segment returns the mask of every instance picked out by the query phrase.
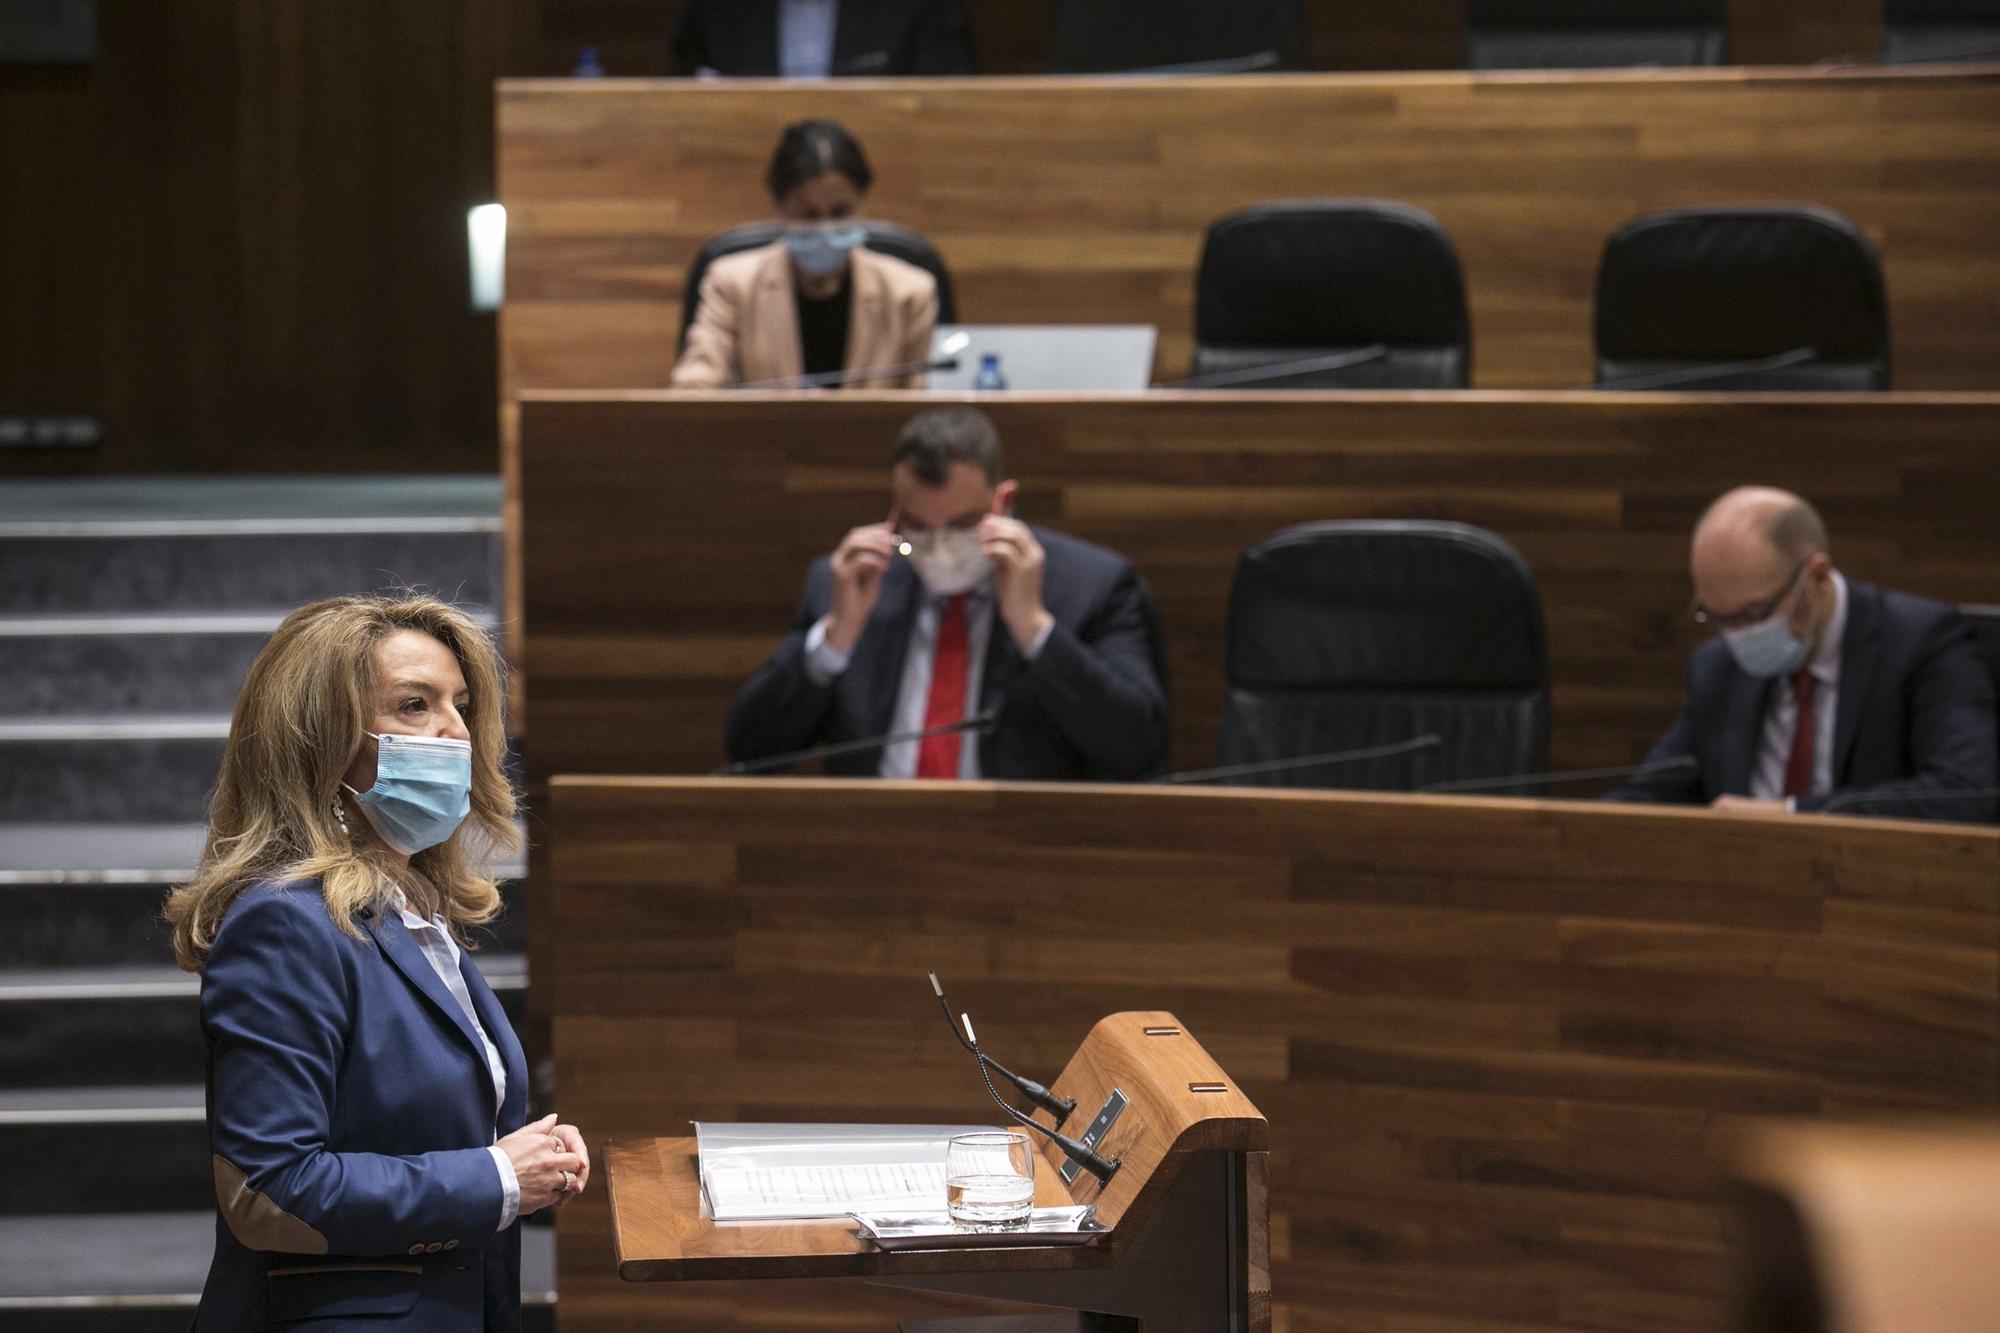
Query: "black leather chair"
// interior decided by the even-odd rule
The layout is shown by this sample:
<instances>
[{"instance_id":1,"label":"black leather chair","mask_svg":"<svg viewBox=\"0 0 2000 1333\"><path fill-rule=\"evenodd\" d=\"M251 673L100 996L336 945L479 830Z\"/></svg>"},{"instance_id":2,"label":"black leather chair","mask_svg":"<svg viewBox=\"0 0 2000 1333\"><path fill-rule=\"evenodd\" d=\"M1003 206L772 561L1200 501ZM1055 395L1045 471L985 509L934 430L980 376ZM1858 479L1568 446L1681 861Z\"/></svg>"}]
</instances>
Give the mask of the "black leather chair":
<instances>
[{"instance_id":1,"label":"black leather chair","mask_svg":"<svg viewBox=\"0 0 2000 1333\"><path fill-rule=\"evenodd\" d=\"M1873 247L1853 224L1832 211L1809 207L1685 208L1646 215L1623 225L1608 241L1598 275L1595 326L1597 384L1604 388L1675 388L1717 390L1888 390L1891 382L1887 304L1880 261Z\"/></svg>"},{"instance_id":2,"label":"black leather chair","mask_svg":"<svg viewBox=\"0 0 2000 1333\"><path fill-rule=\"evenodd\" d=\"M957 323L954 295L950 275L940 255L920 233L885 222L868 222L865 244L868 249L909 262L932 273L938 287L938 324ZM783 224L768 220L738 226L711 238L702 247L690 265L684 285L680 344L683 348L698 307L701 282L709 266L718 259L737 252L764 246L780 238Z\"/></svg>"},{"instance_id":3,"label":"black leather chair","mask_svg":"<svg viewBox=\"0 0 2000 1333\"><path fill-rule=\"evenodd\" d=\"M1236 765L1382 745L1436 732L1443 744L1423 751L1355 763L1240 779L1243 785L1411 790L1431 783L1509 777L1547 769L1550 702L1542 607L1533 575L1516 551L1491 533L1465 524L1434 521L1343 521L1307 524L1281 531L1252 547L1238 564L1229 606L1226 651L1228 687L1217 764Z\"/></svg>"},{"instance_id":4,"label":"black leather chair","mask_svg":"<svg viewBox=\"0 0 2000 1333\"><path fill-rule=\"evenodd\" d=\"M1227 5L1211 0L1051 0L1051 74L1141 73L1226 73L1305 69L1306 65L1306 27L1301 0L1231 0Z\"/></svg>"},{"instance_id":5,"label":"black leather chair","mask_svg":"<svg viewBox=\"0 0 2000 1333\"><path fill-rule=\"evenodd\" d=\"M1466 64L1472 70L1657 66L1714 66L1726 63L1727 0L1469 0L1467 11Z\"/></svg>"},{"instance_id":6,"label":"black leather chair","mask_svg":"<svg viewBox=\"0 0 2000 1333\"><path fill-rule=\"evenodd\" d=\"M1194 384L1202 387L1317 388L1464 388L1470 382L1470 330L1462 268L1449 236L1431 215L1404 204L1375 200L1308 200L1267 203L1229 215L1211 225L1204 246L1197 279ZM1386 355L1344 368L1306 369L1307 364L1378 345L1387 347ZM1279 374L1276 369L1297 364L1298 372Z\"/></svg>"},{"instance_id":7,"label":"black leather chair","mask_svg":"<svg viewBox=\"0 0 2000 1333\"><path fill-rule=\"evenodd\" d=\"M2000 0L1885 0L1882 57L1885 63L2000 59Z\"/></svg>"},{"instance_id":8,"label":"black leather chair","mask_svg":"<svg viewBox=\"0 0 2000 1333\"><path fill-rule=\"evenodd\" d=\"M1959 608L1967 619L1994 678L1996 699L2000 699L2000 604L1966 604Z\"/></svg>"}]
</instances>

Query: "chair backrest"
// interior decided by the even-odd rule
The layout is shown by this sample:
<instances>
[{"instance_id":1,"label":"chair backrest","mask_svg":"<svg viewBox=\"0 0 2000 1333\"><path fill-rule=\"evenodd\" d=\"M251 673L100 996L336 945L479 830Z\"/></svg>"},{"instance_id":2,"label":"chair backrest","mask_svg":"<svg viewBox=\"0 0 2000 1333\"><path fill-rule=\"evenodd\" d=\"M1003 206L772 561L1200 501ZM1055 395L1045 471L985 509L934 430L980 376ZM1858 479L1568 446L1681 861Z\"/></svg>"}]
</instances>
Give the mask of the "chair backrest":
<instances>
[{"instance_id":1,"label":"chair backrest","mask_svg":"<svg viewBox=\"0 0 2000 1333\"><path fill-rule=\"evenodd\" d=\"M1174 72L1211 73L1299 70L1306 68L1306 29L1302 0L1232 0L1226 5L1210 0L1051 0L1051 74Z\"/></svg>"},{"instance_id":2,"label":"chair backrest","mask_svg":"<svg viewBox=\"0 0 2000 1333\"><path fill-rule=\"evenodd\" d=\"M1344 369L1276 375L1243 386L1272 388L1464 388L1470 378L1470 329L1462 267L1450 237L1432 215L1408 205L1380 200L1303 200L1270 202L1224 216L1209 227L1197 278L1194 376L1225 383L1260 368L1283 367L1385 344L1387 356Z\"/></svg>"},{"instance_id":3,"label":"chair backrest","mask_svg":"<svg viewBox=\"0 0 2000 1333\"><path fill-rule=\"evenodd\" d=\"M2000 700L2000 604L1966 604L1959 608L1969 623L1994 680L1996 700Z\"/></svg>"},{"instance_id":4,"label":"chair backrest","mask_svg":"<svg viewBox=\"0 0 2000 1333\"><path fill-rule=\"evenodd\" d=\"M1872 245L1850 221L1829 210L1813 207L1682 208L1646 215L1626 223L1609 238L1598 274L1595 321L1596 379L1601 387L1663 387L1661 377L1677 378L1674 387L1726 390L1887 390L1891 382L1887 304L1880 261ZM1747 363L1809 348L1813 351L1804 362L1745 373Z\"/></svg>"},{"instance_id":5,"label":"chair backrest","mask_svg":"<svg viewBox=\"0 0 2000 1333\"><path fill-rule=\"evenodd\" d=\"M1714 66L1726 63L1727 0L1511 0L1468 0L1465 58L1469 69L1598 68L1641 66Z\"/></svg>"},{"instance_id":6,"label":"chair backrest","mask_svg":"<svg viewBox=\"0 0 2000 1333\"><path fill-rule=\"evenodd\" d=\"M1885 0L1882 57L1885 63L1932 61L2000 59L2000 0Z\"/></svg>"},{"instance_id":7,"label":"chair backrest","mask_svg":"<svg viewBox=\"0 0 2000 1333\"><path fill-rule=\"evenodd\" d=\"M938 324L949 324L958 322L951 277L941 257L921 233L881 221L869 221L864 244L868 249L909 262L930 272L936 281L939 307ZM684 348L698 308L701 282L711 264L727 255L769 244L780 237L784 225L771 219L738 226L708 239L692 261L685 279L680 344Z\"/></svg>"},{"instance_id":8,"label":"chair backrest","mask_svg":"<svg viewBox=\"0 0 2000 1333\"><path fill-rule=\"evenodd\" d=\"M1226 649L1228 691L1217 763L1234 765L1383 745L1434 732L1443 740L1436 748L1394 757L1246 779L1244 784L1409 790L1431 783L1531 774L1547 768L1550 703L1542 608L1534 577L1521 557L1499 537L1479 528L1442 521L1335 521L1290 527L1254 545L1238 563L1229 606Z\"/></svg>"}]
</instances>

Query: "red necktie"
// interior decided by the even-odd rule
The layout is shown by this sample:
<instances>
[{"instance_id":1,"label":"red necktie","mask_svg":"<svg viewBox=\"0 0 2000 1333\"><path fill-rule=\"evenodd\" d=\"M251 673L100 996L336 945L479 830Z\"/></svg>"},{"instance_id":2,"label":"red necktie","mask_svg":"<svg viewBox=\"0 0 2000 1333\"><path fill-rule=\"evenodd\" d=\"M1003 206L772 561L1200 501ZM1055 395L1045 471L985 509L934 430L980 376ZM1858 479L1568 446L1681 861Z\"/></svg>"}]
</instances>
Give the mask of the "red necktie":
<instances>
[{"instance_id":1,"label":"red necktie","mask_svg":"<svg viewBox=\"0 0 2000 1333\"><path fill-rule=\"evenodd\" d=\"M1795 672L1791 679L1795 702L1795 730L1785 770L1783 795L1787 797L1809 796L1813 787L1816 726L1814 710L1814 679L1808 670Z\"/></svg>"},{"instance_id":2,"label":"red necktie","mask_svg":"<svg viewBox=\"0 0 2000 1333\"><path fill-rule=\"evenodd\" d=\"M925 730L960 722L964 718L968 660L968 635L965 611L966 594L949 597L941 614L934 647L928 700L924 720ZM918 778L956 779L959 775L963 732L926 738L921 744L916 772Z\"/></svg>"}]
</instances>

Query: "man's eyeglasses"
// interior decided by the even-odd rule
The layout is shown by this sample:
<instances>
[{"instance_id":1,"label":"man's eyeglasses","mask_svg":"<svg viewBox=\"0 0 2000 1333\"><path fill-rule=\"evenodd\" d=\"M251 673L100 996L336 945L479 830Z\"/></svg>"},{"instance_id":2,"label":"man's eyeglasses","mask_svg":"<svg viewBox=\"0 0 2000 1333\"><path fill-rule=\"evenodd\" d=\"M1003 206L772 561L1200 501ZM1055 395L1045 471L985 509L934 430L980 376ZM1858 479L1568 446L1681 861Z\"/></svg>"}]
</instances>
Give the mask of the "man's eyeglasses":
<instances>
[{"instance_id":1,"label":"man's eyeglasses","mask_svg":"<svg viewBox=\"0 0 2000 1333\"><path fill-rule=\"evenodd\" d=\"M1727 615L1714 613L1703 607L1698 599L1690 604L1689 613L1697 623L1720 630L1734 630L1761 622L1774 615L1794 589L1813 557L1809 556L1798 564L1779 591L1764 602Z\"/></svg>"}]
</instances>

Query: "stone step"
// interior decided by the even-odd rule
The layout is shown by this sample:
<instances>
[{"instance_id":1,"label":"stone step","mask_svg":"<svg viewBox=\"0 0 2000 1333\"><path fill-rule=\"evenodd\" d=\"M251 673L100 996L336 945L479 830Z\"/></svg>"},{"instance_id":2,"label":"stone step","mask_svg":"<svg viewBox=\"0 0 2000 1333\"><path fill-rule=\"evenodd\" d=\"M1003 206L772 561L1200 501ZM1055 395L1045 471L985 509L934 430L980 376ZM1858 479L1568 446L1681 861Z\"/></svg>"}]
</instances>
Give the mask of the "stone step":
<instances>
[{"instance_id":1,"label":"stone step","mask_svg":"<svg viewBox=\"0 0 2000 1333\"><path fill-rule=\"evenodd\" d=\"M0 971L0 1088L20 1090L198 1083L204 1078L205 1052L199 1020L199 978L169 965L9 970ZM518 1031L522 1025L527 981L525 958L517 953L482 952L474 958Z\"/></svg>"},{"instance_id":2,"label":"stone step","mask_svg":"<svg viewBox=\"0 0 2000 1333\"><path fill-rule=\"evenodd\" d=\"M62 525L0 524L0 612L43 615L137 610L206 612L295 606L332 595L420 588L460 604L498 605L499 520L482 518L437 519L301 521L231 520L156 525L104 522Z\"/></svg>"},{"instance_id":3,"label":"stone step","mask_svg":"<svg viewBox=\"0 0 2000 1333\"><path fill-rule=\"evenodd\" d=\"M213 1201L201 1083L145 1086L115 1085L81 1088L0 1090L0 1153L17 1162L69 1163L56 1190L24 1173L0 1173L0 1215L28 1212L99 1212L126 1209L152 1211L202 1208Z\"/></svg>"},{"instance_id":4,"label":"stone step","mask_svg":"<svg viewBox=\"0 0 2000 1333\"><path fill-rule=\"evenodd\" d=\"M251 661L290 608L231 612L137 612L0 616L0 723L98 715L218 714L228 716ZM492 615L483 608L469 608L490 627Z\"/></svg>"},{"instance_id":5,"label":"stone step","mask_svg":"<svg viewBox=\"0 0 2000 1333\"><path fill-rule=\"evenodd\" d=\"M471 605L499 604L500 487L496 476L248 477L16 479L0 490L0 614L65 615L96 612L201 613L288 608L328 595L418 585Z\"/></svg>"},{"instance_id":6,"label":"stone step","mask_svg":"<svg viewBox=\"0 0 2000 1333\"><path fill-rule=\"evenodd\" d=\"M142 717L0 718L0 823L183 823L204 821L228 731L227 713Z\"/></svg>"},{"instance_id":7,"label":"stone step","mask_svg":"<svg viewBox=\"0 0 2000 1333\"><path fill-rule=\"evenodd\" d=\"M173 964L170 931L159 913L170 889L189 878L187 872L150 873L128 877L64 880L0 871L0 919L9 923L0 936L0 982L11 968L54 969ZM526 945L521 881L515 877L501 882L502 915L473 933L482 953L521 953Z\"/></svg>"},{"instance_id":8,"label":"stone step","mask_svg":"<svg viewBox=\"0 0 2000 1333\"><path fill-rule=\"evenodd\" d=\"M196 1209L103 1214L34 1212L0 1218L0 1326L12 1333L186 1333L213 1253L216 1221L209 1199ZM555 1297L554 1228L531 1223L522 1228L523 1333L547 1333Z\"/></svg>"},{"instance_id":9,"label":"stone step","mask_svg":"<svg viewBox=\"0 0 2000 1333\"><path fill-rule=\"evenodd\" d=\"M229 728L228 713L205 714L101 715L63 717L0 717L0 825L42 823L190 823L205 820ZM510 754L509 771L520 782L518 753Z\"/></svg>"}]
</instances>

